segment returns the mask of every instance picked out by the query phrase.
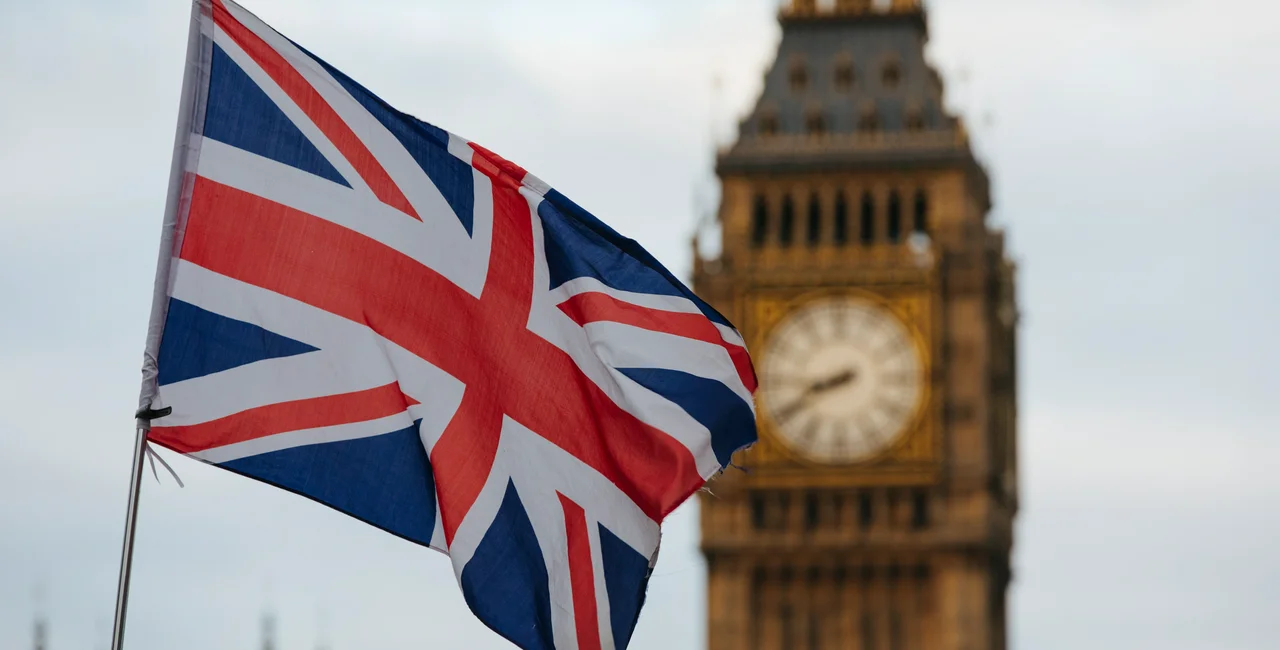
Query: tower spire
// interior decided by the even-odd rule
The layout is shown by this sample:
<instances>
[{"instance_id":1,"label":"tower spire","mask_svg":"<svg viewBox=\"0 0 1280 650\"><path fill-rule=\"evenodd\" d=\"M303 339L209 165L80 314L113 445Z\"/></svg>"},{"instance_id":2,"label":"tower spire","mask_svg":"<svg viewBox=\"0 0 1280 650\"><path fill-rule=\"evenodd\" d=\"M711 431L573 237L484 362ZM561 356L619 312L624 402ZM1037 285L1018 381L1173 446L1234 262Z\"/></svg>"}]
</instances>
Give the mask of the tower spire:
<instances>
[{"instance_id":1,"label":"tower spire","mask_svg":"<svg viewBox=\"0 0 1280 650\"><path fill-rule=\"evenodd\" d=\"M37 615L34 622L33 637L33 650L47 650L47 623L43 616Z\"/></svg>"},{"instance_id":2,"label":"tower spire","mask_svg":"<svg viewBox=\"0 0 1280 650\"><path fill-rule=\"evenodd\" d=\"M47 650L48 634L48 627L45 615L45 586L38 582L32 589L32 600L34 613L33 622L33 650Z\"/></svg>"}]
</instances>

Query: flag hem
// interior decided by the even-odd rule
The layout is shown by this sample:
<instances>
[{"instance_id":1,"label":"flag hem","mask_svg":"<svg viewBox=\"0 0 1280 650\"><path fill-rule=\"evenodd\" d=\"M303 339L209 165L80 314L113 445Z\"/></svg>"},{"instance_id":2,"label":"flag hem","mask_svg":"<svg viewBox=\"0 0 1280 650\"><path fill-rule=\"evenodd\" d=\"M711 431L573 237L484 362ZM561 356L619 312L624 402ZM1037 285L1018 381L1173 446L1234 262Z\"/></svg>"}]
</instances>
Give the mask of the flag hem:
<instances>
[{"instance_id":1,"label":"flag hem","mask_svg":"<svg viewBox=\"0 0 1280 650\"><path fill-rule=\"evenodd\" d=\"M152 302L142 368L142 381L138 406L138 413L151 409L158 390L158 356L167 316L174 258L181 249L194 181L194 172L198 159L210 78L213 38L211 33L205 34L206 17L212 17L212 0L192 0L192 8L167 197L164 211ZM149 432L150 421L139 417L138 426Z\"/></svg>"}]
</instances>

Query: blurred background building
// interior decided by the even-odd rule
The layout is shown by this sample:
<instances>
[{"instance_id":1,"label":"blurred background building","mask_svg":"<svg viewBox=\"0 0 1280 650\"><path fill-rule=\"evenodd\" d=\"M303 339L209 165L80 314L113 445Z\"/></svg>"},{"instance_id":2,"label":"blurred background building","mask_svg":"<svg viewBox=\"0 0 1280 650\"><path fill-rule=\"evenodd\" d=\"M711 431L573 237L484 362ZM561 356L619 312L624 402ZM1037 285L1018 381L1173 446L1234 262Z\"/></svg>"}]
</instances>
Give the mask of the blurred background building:
<instances>
[{"instance_id":1,"label":"blurred background building","mask_svg":"<svg viewBox=\"0 0 1280 650\"><path fill-rule=\"evenodd\" d=\"M275 614L267 613L262 616L260 624L260 650L280 650L277 640L277 620ZM33 621L32 630L32 642L31 649L36 650L52 650L49 640L49 628L48 621L41 615L37 615ZM329 645L321 638L314 646L315 650L329 650ZM101 634L102 639L101 643L109 643L109 639L105 634Z\"/></svg>"},{"instance_id":2,"label":"blurred background building","mask_svg":"<svg viewBox=\"0 0 1280 650\"><path fill-rule=\"evenodd\" d=\"M920 1L793 0L780 13L782 37L760 99L740 125L738 140L717 157L722 187L720 257L695 260L695 289L740 325L758 366L761 443L736 458L746 471L725 473L702 498L702 547L708 567L708 638L710 650L1005 650L1006 604L1017 497L1014 269L1005 252L1003 234L985 223L991 204L988 176L971 150L963 123L944 109L942 78L924 57L929 25Z\"/></svg>"}]
</instances>

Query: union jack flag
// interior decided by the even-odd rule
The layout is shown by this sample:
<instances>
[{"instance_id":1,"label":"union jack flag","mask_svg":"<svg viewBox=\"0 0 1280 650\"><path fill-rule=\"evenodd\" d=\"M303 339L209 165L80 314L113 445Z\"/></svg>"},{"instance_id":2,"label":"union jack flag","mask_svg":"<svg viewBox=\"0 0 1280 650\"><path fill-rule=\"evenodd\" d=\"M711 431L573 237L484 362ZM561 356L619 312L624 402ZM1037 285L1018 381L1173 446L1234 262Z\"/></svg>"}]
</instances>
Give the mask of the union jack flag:
<instances>
[{"instance_id":1,"label":"union jack flag","mask_svg":"<svg viewBox=\"0 0 1280 650\"><path fill-rule=\"evenodd\" d=\"M595 650L627 647L656 556L662 519L730 462L731 453L755 441L753 369L739 332L641 248L526 171L469 141L399 111L229 0L195 0L186 83L141 400L155 415L147 439L171 450L308 497L403 538L448 553L467 604L485 624L523 649Z\"/></svg>"}]
</instances>

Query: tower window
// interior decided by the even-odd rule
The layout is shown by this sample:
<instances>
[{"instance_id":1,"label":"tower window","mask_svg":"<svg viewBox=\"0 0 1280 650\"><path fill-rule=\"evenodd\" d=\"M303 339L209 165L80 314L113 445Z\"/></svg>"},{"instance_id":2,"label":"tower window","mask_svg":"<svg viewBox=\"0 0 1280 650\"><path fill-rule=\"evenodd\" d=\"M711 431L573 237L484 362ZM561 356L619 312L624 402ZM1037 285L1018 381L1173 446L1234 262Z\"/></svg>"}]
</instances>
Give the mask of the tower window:
<instances>
[{"instance_id":1,"label":"tower window","mask_svg":"<svg viewBox=\"0 0 1280 650\"><path fill-rule=\"evenodd\" d=\"M885 64L882 69L882 82L885 87L890 89L895 88L900 84L902 76L901 66L895 61L890 61Z\"/></svg>"},{"instance_id":2,"label":"tower window","mask_svg":"<svg viewBox=\"0 0 1280 650\"><path fill-rule=\"evenodd\" d=\"M812 110L806 116L806 133L812 136L820 136L826 133L826 124L824 114L819 110Z\"/></svg>"},{"instance_id":3,"label":"tower window","mask_svg":"<svg viewBox=\"0 0 1280 650\"><path fill-rule=\"evenodd\" d=\"M833 237L835 244L842 246L848 242L848 211L845 196L843 192L839 192L836 197L835 202L835 207Z\"/></svg>"},{"instance_id":4,"label":"tower window","mask_svg":"<svg viewBox=\"0 0 1280 650\"><path fill-rule=\"evenodd\" d=\"M917 564L912 571L912 577L917 581L922 582L928 580L930 571L928 564Z\"/></svg>"},{"instance_id":5,"label":"tower window","mask_svg":"<svg viewBox=\"0 0 1280 650\"><path fill-rule=\"evenodd\" d=\"M890 650L902 650L902 620L900 615L896 608L891 608L889 626L889 636Z\"/></svg>"},{"instance_id":6,"label":"tower window","mask_svg":"<svg viewBox=\"0 0 1280 650\"><path fill-rule=\"evenodd\" d=\"M918 530L926 528L929 523L929 504L927 492L921 491L915 491L912 495L911 525L914 529Z\"/></svg>"},{"instance_id":7,"label":"tower window","mask_svg":"<svg viewBox=\"0 0 1280 650\"><path fill-rule=\"evenodd\" d=\"M773 516L773 527L777 529L783 529L787 527L790 519L790 509L791 501L789 492L776 495L777 508ZM784 575L790 577L789 568Z\"/></svg>"},{"instance_id":8,"label":"tower window","mask_svg":"<svg viewBox=\"0 0 1280 650\"><path fill-rule=\"evenodd\" d=\"M849 92L853 86L855 77L853 65L851 61L843 60L836 63L834 75L834 84L837 91L842 92Z\"/></svg>"},{"instance_id":9,"label":"tower window","mask_svg":"<svg viewBox=\"0 0 1280 650\"><path fill-rule=\"evenodd\" d=\"M915 195L914 202L914 231L918 233L928 233L928 198L925 190L918 190Z\"/></svg>"},{"instance_id":10,"label":"tower window","mask_svg":"<svg viewBox=\"0 0 1280 650\"><path fill-rule=\"evenodd\" d=\"M805 501L805 529L811 531L819 527L820 521L820 507L818 495L813 493L807 493Z\"/></svg>"},{"instance_id":11,"label":"tower window","mask_svg":"<svg viewBox=\"0 0 1280 650\"><path fill-rule=\"evenodd\" d=\"M870 611L863 611L861 618L861 626L862 648L867 649L871 649L876 648L877 635L874 626L874 619Z\"/></svg>"},{"instance_id":12,"label":"tower window","mask_svg":"<svg viewBox=\"0 0 1280 650\"><path fill-rule=\"evenodd\" d=\"M768 231L768 207L767 202L764 196L757 196L754 202L752 215L751 236L751 242L753 246L758 248L763 246L766 240Z\"/></svg>"},{"instance_id":13,"label":"tower window","mask_svg":"<svg viewBox=\"0 0 1280 650\"><path fill-rule=\"evenodd\" d=\"M867 245L873 244L876 238L875 227L875 207L874 200L870 192L865 192L862 198L860 220L860 235L862 244Z\"/></svg>"},{"instance_id":14,"label":"tower window","mask_svg":"<svg viewBox=\"0 0 1280 650\"><path fill-rule=\"evenodd\" d=\"M794 574L793 567L787 565L780 568L778 572L778 582L784 585L788 584L792 581Z\"/></svg>"},{"instance_id":15,"label":"tower window","mask_svg":"<svg viewBox=\"0 0 1280 650\"><path fill-rule=\"evenodd\" d=\"M906 115L905 122L905 126L908 131L917 132L924 130L924 116L922 111L918 109L909 109Z\"/></svg>"},{"instance_id":16,"label":"tower window","mask_svg":"<svg viewBox=\"0 0 1280 650\"><path fill-rule=\"evenodd\" d=\"M783 605L779 614L781 633L783 643L782 647L790 649L796 647L794 613L791 605Z\"/></svg>"},{"instance_id":17,"label":"tower window","mask_svg":"<svg viewBox=\"0 0 1280 650\"><path fill-rule=\"evenodd\" d=\"M791 64L789 72L789 81L792 91L798 93L803 92L807 89L809 78L807 69L802 61L796 61Z\"/></svg>"},{"instance_id":18,"label":"tower window","mask_svg":"<svg viewBox=\"0 0 1280 650\"><path fill-rule=\"evenodd\" d=\"M772 136L777 134L779 130L779 120L776 114L770 112L761 115L758 119L758 134L765 136Z\"/></svg>"},{"instance_id":19,"label":"tower window","mask_svg":"<svg viewBox=\"0 0 1280 650\"><path fill-rule=\"evenodd\" d=\"M899 243L901 240L902 222L901 205L901 201L898 191L891 192L888 200L887 221L887 238L892 243Z\"/></svg>"},{"instance_id":20,"label":"tower window","mask_svg":"<svg viewBox=\"0 0 1280 650\"><path fill-rule=\"evenodd\" d=\"M880 123L878 114L873 107L863 111L859 118L858 125L858 131L865 134L877 133L880 129Z\"/></svg>"},{"instance_id":21,"label":"tower window","mask_svg":"<svg viewBox=\"0 0 1280 650\"><path fill-rule=\"evenodd\" d=\"M865 530L871 527L874 515L873 510L873 502L871 493L866 491L859 493L858 506L858 517L860 527Z\"/></svg>"},{"instance_id":22,"label":"tower window","mask_svg":"<svg viewBox=\"0 0 1280 650\"><path fill-rule=\"evenodd\" d=\"M779 244L784 247L789 246L793 242L794 220L794 204L790 195L784 196L779 225Z\"/></svg>"},{"instance_id":23,"label":"tower window","mask_svg":"<svg viewBox=\"0 0 1280 650\"><path fill-rule=\"evenodd\" d=\"M806 234L806 239L809 246L815 246L819 243L821 236L821 208L819 196L815 193L810 196Z\"/></svg>"},{"instance_id":24,"label":"tower window","mask_svg":"<svg viewBox=\"0 0 1280 650\"><path fill-rule=\"evenodd\" d=\"M817 611L811 611L809 615L808 644L809 650L821 650L822 646L821 637L822 633L820 615Z\"/></svg>"},{"instance_id":25,"label":"tower window","mask_svg":"<svg viewBox=\"0 0 1280 650\"><path fill-rule=\"evenodd\" d=\"M764 529L767 525L767 506L764 495L757 493L753 493L750 497L751 514L753 527L758 530Z\"/></svg>"}]
</instances>

